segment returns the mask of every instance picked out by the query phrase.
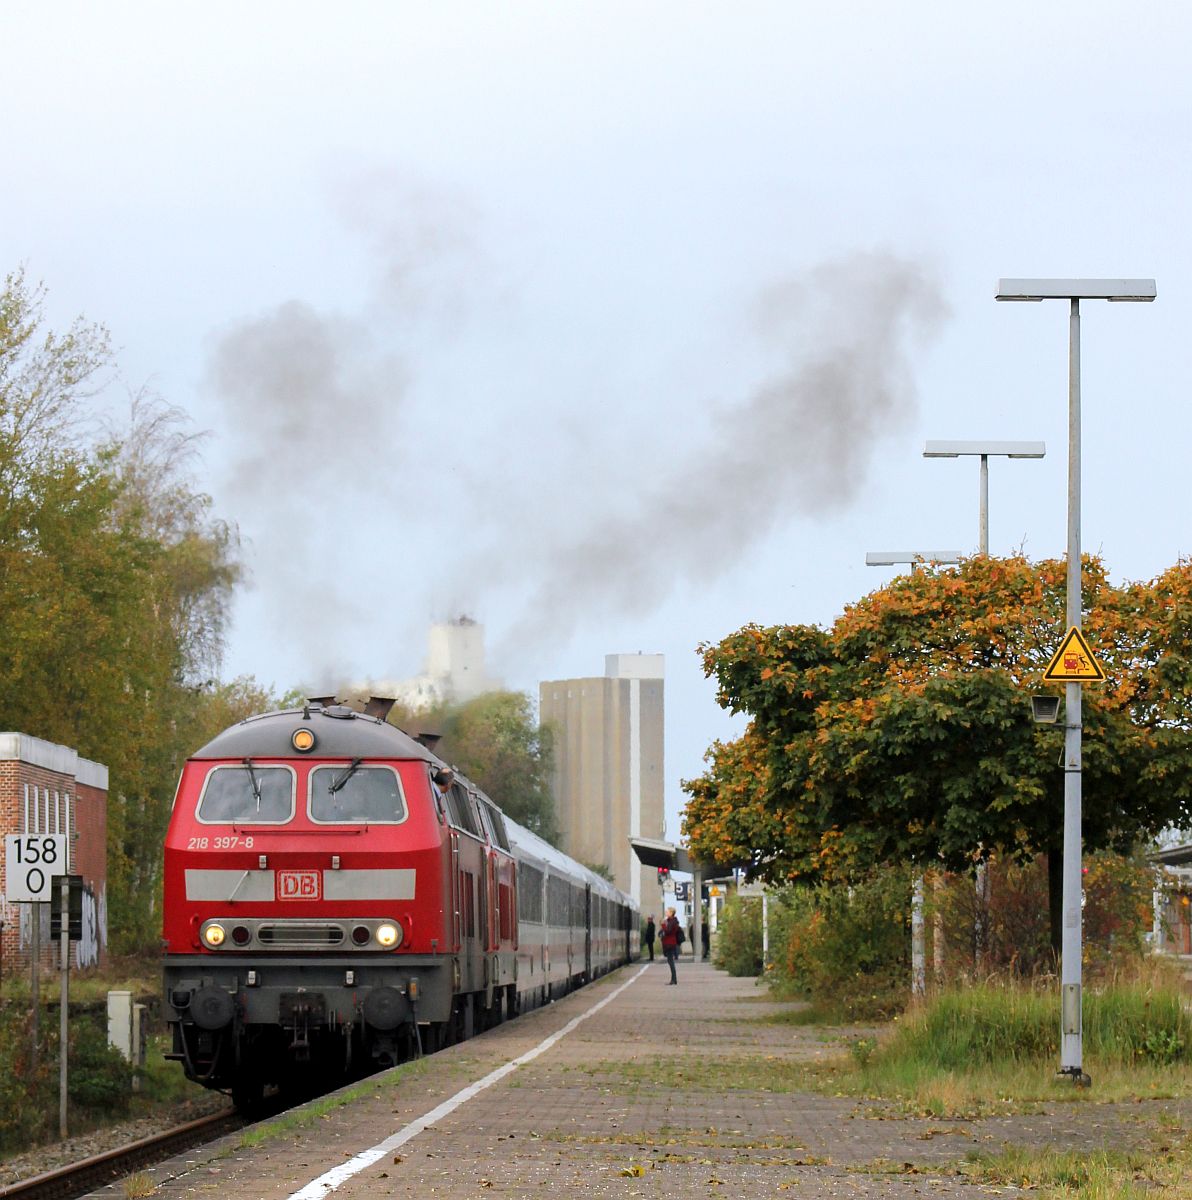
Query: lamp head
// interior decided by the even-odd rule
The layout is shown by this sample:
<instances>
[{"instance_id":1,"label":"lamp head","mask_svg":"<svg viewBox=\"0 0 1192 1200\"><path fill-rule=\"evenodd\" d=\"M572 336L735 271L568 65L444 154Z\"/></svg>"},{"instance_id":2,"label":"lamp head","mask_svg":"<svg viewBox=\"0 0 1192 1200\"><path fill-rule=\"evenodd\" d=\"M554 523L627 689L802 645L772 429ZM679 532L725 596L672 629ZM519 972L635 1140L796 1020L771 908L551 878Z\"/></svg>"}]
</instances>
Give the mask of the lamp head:
<instances>
[{"instance_id":1,"label":"lamp head","mask_svg":"<svg viewBox=\"0 0 1192 1200\"><path fill-rule=\"evenodd\" d=\"M958 550L932 551L934 550L908 551L894 551L866 552L866 566L888 566L908 564L913 567L920 564L943 565L955 565L961 561L962 553Z\"/></svg>"},{"instance_id":2,"label":"lamp head","mask_svg":"<svg viewBox=\"0 0 1192 1200\"><path fill-rule=\"evenodd\" d=\"M962 456L1004 456L1010 458L1043 458L1045 454L1045 443L1041 441L984 441L980 440L940 441L926 441L923 456L929 458L954 458Z\"/></svg>"},{"instance_id":3,"label":"lamp head","mask_svg":"<svg viewBox=\"0 0 1192 1200\"><path fill-rule=\"evenodd\" d=\"M1034 302L1046 299L1102 299L1119 302L1151 302L1157 297L1155 279L1088 279L1054 278L1050 279L999 279L996 299L1000 301L1023 301Z\"/></svg>"}]
</instances>

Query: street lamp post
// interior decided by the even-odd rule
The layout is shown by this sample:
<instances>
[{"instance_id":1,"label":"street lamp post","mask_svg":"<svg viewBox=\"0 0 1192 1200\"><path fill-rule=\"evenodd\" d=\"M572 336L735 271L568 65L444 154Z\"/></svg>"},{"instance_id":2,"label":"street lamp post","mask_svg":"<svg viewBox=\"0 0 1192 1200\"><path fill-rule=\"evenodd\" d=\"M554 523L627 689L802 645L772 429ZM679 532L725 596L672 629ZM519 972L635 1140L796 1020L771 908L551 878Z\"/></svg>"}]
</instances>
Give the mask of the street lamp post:
<instances>
[{"instance_id":1,"label":"street lamp post","mask_svg":"<svg viewBox=\"0 0 1192 1200\"><path fill-rule=\"evenodd\" d=\"M964 456L980 457L979 530L978 554L984 557L989 555L988 459L993 456L1002 456L1013 459L1042 459L1045 455L1045 443L1041 441L1012 441L981 440L977 441L927 441L923 453L924 458L956 458ZM987 949L987 915L990 898L989 878L985 858L981 857L977 863L974 885L976 895L975 956L978 969L982 971L986 967Z\"/></svg>"},{"instance_id":2,"label":"street lamp post","mask_svg":"<svg viewBox=\"0 0 1192 1200\"><path fill-rule=\"evenodd\" d=\"M980 458L979 551L980 555L987 556L989 552L988 503L988 459L992 456L1002 456L1014 459L1039 459L1045 457L1045 442L1038 441L928 441L923 452L924 458L955 458L963 456L976 456Z\"/></svg>"},{"instance_id":3,"label":"street lamp post","mask_svg":"<svg viewBox=\"0 0 1192 1200\"><path fill-rule=\"evenodd\" d=\"M911 913L912 995L922 997L926 992L926 957L924 917L924 877L921 870L913 877ZM960 551L950 550L946 551L891 551L867 552L866 557L866 566L884 566L909 564L912 575L921 563L948 565L959 563L961 556Z\"/></svg>"},{"instance_id":4,"label":"street lamp post","mask_svg":"<svg viewBox=\"0 0 1192 1200\"><path fill-rule=\"evenodd\" d=\"M1068 681L1066 688L1061 964L1061 1074L1071 1076L1075 1082L1087 1084L1082 1051L1082 965L1081 852L1082 794L1081 786L1082 684ZM1069 300L1069 426L1066 603L1068 627L1080 628L1082 617L1080 511L1081 500L1080 413L1080 299L1101 299L1119 302L1150 302L1157 296L1154 279L1001 279L995 298L1000 301L1038 301L1054 299Z\"/></svg>"}]
</instances>

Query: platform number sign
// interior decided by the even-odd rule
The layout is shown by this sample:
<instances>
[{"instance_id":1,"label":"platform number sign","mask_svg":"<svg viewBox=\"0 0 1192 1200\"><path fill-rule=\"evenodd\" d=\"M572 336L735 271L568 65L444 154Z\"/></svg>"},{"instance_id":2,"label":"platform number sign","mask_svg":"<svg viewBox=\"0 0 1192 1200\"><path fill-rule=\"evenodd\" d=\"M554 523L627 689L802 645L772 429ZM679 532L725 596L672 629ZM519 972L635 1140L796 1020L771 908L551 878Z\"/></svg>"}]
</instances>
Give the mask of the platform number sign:
<instances>
[{"instance_id":1,"label":"platform number sign","mask_svg":"<svg viewBox=\"0 0 1192 1200\"><path fill-rule=\"evenodd\" d=\"M48 902L51 898L54 877L67 874L67 834L17 834L5 836L5 899L9 902Z\"/></svg>"}]
</instances>

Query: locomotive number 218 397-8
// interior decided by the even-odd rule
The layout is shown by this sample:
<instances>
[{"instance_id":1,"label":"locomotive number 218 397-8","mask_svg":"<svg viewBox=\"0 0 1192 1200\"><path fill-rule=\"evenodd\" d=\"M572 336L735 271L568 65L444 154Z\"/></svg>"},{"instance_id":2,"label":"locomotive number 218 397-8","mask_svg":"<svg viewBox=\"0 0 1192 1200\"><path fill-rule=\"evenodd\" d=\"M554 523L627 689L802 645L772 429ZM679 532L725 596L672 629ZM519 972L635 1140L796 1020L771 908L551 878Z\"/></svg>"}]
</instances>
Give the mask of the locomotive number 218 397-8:
<instances>
[{"instance_id":1,"label":"locomotive number 218 397-8","mask_svg":"<svg viewBox=\"0 0 1192 1200\"><path fill-rule=\"evenodd\" d=\"M188 838L187 850L199 850L212 849L221 850L241 848L246 849L252 849L254 842L253 836L233 835L215 836L217 837L198 836Z\"/></svg>"}]
</instances>

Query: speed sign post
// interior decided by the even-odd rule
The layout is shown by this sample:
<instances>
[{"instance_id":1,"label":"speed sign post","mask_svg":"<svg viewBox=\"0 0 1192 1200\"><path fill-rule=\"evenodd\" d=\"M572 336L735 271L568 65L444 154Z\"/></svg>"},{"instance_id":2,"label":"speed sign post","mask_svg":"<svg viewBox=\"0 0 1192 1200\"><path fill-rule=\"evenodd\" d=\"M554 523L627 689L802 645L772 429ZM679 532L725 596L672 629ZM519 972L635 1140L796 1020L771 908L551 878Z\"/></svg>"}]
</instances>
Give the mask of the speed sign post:
<instances>
[{"instance_id":1,"label":"speed sign post","mask_svg":"<svg viewBox=\"0 0 1192 1200\"><path fill-rule=\"evenodd\" d=\"M5 836L5 899L11 903L34 903L49 902L52 898L54 876L67 874L67 834L11 834Z\"/></svg>"},{"instance_id":2,"label":"speed sign post","mask_svg":"<svg viewBox=\"0 0 1192 1200\"><path fill-rule=\"evenodd\" d=\"M32 1061L35 1069L39 1053L40 998L39 991L41 942L40 903L51 901L55 876L67 874L68 839L66 834L27 833L5 835L5 899L10 903L32 903L32 926L31 985L33 1010L32 1033Z\"/></svg>"}]
</instances>

